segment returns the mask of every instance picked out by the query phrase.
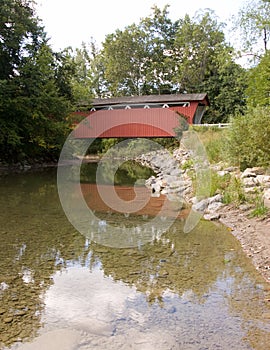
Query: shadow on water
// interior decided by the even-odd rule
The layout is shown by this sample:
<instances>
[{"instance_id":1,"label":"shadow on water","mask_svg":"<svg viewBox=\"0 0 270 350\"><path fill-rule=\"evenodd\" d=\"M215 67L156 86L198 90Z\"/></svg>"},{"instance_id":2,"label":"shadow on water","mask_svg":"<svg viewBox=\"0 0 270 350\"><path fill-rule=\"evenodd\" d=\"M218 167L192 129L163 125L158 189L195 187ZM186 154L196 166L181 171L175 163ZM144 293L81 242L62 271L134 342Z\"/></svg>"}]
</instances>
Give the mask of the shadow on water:
<instances>
[{"instance_id":1,"label":"shadow on water","mask_svg":"<svg viewBox=\"0 0 270 350\"><path fill-rule=\"evenodd\" d=\"M0 190L0 236L1 240L0 259L0 340L3 346L15 346L19 342L25 342L57 327L75 329L86 333L81 349L99 348L124 349L126 344L137 339L133 349L142 349L147 342L157 349L197 349L202 348L227 349L230 344L230 349L267 349L270 343L269 306L269 288L242 252L238 243L226 228L220 225L202 221L191 233L185 235L182 230L183 224L181 219L177 220L167 233L141 246L125 249L107 247L90 241L74 230L67 220L61 208L58 197L54 171L45 171L40 173L8 176L1 179ZM135 224L143 218L134 215L127 218L118 213L98 213L103 220L121 223L125 220ZM95 321L109 326L109 331L93 332Z\"/></svg>"}]
</instances>

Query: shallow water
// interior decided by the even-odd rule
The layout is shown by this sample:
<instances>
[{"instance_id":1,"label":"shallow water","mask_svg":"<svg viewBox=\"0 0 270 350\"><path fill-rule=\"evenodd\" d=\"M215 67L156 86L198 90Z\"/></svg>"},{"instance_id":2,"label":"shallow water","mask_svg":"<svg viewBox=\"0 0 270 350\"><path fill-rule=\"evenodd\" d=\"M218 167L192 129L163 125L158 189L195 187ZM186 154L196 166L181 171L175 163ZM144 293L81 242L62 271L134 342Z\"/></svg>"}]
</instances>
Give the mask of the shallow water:
<instances>
[{"instance_id":1,"label":"shallow water","mask_svg":"<svg viewBox=\"0 0 270 350\"><path fill-rule=\"evenodd\" d=\"M67 220L59 202L56 184L56 175L54 170L36 173L20 174L2 177L0 184L0 236L1 240L0 259L0 339L3 348L27 350L36 349L137 349L141 350L178 349L270 349L270 288L257 272L230 231L221 225L202 221L191 233L183 234L183 219L177 219L164 235L154 235L152 240L132 248L114 248L94 242L77 232ZM100 218L116 225L137 225L145 219L145 214L127 216L120 213L99 212ZM148 215L152 215L151 208L146 208Z\"/></svg>"}]
</instances>

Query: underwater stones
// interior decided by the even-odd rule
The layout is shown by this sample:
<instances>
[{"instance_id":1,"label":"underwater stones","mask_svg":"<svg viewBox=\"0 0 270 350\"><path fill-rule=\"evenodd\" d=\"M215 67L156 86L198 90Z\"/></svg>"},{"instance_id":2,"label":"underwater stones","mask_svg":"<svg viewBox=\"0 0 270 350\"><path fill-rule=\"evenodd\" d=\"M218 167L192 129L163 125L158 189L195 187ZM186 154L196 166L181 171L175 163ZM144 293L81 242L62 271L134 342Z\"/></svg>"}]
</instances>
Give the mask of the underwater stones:
<instances>
[{"instance_id":1,"label":"underwater stones","mask_svg":"<svg viewBox=\"0 0 270 350\"><path fill-rule=\"evenodd\" d=\"M0 315L4 314L6 311L6 309L2 308L0 308Z\"/></svg>"},{"instance_id":2,"label":"underwater stones","mask_svg":"<svg viewBox=\"0 0 270 350\"><path fill-rule=\"evenodd\" d=\"M9 316L10 317L5 317L3 320L4 323L11 323L13 321L13 317Z\"/></svg>"}]
</instances>

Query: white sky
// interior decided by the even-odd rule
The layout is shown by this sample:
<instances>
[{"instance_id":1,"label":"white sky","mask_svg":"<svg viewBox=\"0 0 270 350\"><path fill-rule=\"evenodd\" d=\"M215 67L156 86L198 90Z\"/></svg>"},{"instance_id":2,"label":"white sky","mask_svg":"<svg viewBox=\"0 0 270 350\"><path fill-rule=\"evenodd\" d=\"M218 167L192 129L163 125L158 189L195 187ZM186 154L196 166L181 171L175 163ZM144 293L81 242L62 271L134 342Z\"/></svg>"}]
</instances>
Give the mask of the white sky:
<instances>
[{"instance_id":1,"label":"white sky","mask_svg":"<svg viewBox=\"0 0 270 350\"><path fill-rule=\"evenodd\" d=\"M68 47L66 46L80 47L82 42L89 43L92 36L98 43L103 41L106 35L112 33L117 29L121 29L130 24L139 22L140 18L149 16L151 12L151 8L155 3L159 8L163 8L166 4L170 4L169 17L173 20L181 18L186 14L193 16L197 10L208 8L214 10L217 16L224 22L228 22L232 15L237 14L238 10L246 1L244 0L175 0L134 0L130 1L124 0L99 0L95 1L87 0L36 0L37 4L37 14L42 20L49 37L51 38L50 43L56 51Z\"/></svg>"}]
</instances>

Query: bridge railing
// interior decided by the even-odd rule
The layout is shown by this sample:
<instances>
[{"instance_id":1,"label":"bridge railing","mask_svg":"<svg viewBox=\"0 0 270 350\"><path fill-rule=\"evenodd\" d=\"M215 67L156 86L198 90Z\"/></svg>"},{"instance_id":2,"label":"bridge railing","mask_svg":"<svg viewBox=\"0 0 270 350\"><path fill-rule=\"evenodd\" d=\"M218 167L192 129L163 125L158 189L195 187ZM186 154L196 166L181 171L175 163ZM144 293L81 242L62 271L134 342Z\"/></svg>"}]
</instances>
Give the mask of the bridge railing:
<instances>
[{"instance_id":1,"label":"bridge railing","mask_svg":"<svg viewBox=\"0 0 270 350\"><path fill-rule=\"evenodd\" d=\"M231 123L222 123L212 124L208 123L205 123L201 124L195 124L192 126L199 127L212 127L225 128L231 125L229 124Z\"/></svg>"}]
</instances>

